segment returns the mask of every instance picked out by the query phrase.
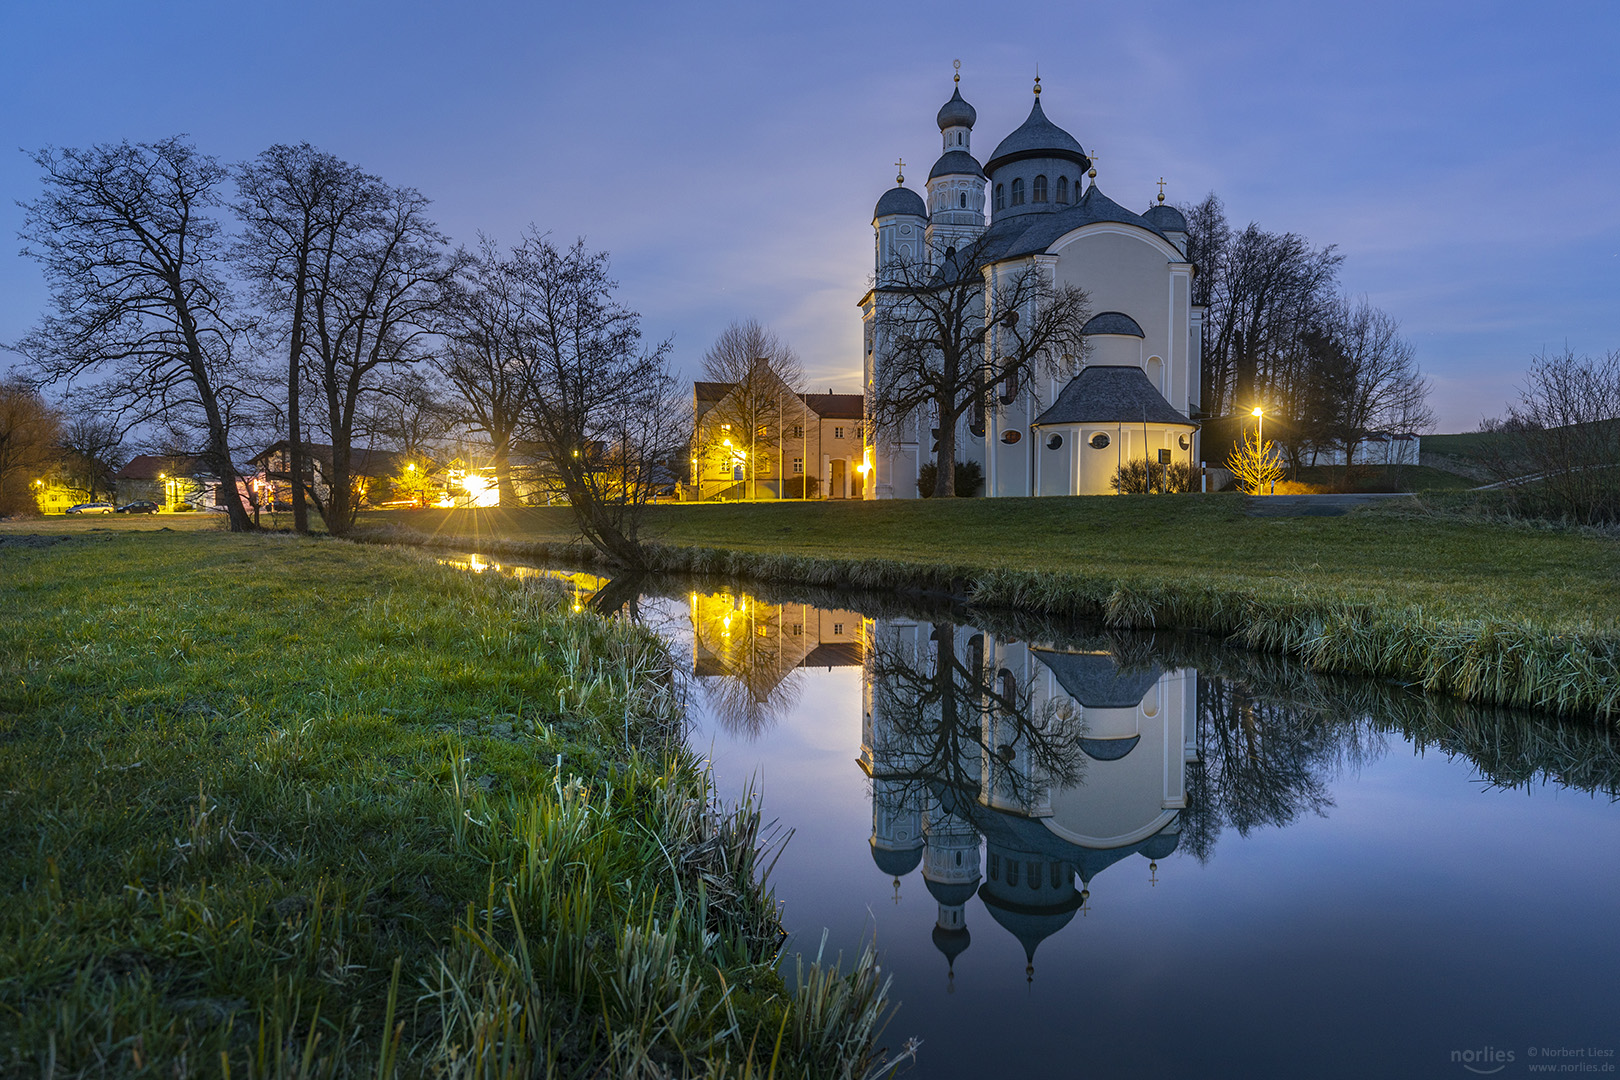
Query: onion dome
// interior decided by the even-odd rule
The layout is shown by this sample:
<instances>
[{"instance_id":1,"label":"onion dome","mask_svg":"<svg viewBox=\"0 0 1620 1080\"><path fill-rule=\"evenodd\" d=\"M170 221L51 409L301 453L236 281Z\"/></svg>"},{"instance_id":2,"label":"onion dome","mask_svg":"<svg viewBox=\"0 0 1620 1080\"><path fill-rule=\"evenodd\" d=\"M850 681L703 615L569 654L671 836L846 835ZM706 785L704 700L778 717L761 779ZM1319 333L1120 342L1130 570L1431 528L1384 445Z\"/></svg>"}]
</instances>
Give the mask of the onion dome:
<instances>
[{"instance_id":1,"label":"onion dome","mask_svg":"<svg viewBox=\"0 0 1620 1080\"><path fill-rule=\"evenodd\" d=\"M1090 319L1081 330L1082 335L1096 335L1109 334L1139 337L1145 337L1144 333L1135 320L1123 313L1111 311L1097 314Z\"/></svg>"},{"instance_id":2,"label":"onion dome","mask_svg":"<svg viewBox=\"0 0 1620 1080\"><path fill-rule=\"evenodd\" d=\"M1002 165L1031 158L1057 158L1072 161L1083 171L1091 166L1078 140L1046 118L1037 97L1027 120L998 144L986 166L987 172L993 172Z\"/></svg>"},{"instance_id":3,"label":"onion dome","mask_svg":"<svg viewBox=\"0 0 1620 1080\"><path fill-rule=\"evenodd\" d=\"M914 191L904 186L897 186L885 192L876 205L873 218L878 218L895 215L909 215L919 217L926 217L926 208L923 198Z\"/></svg>"},{"instance_id":4,"label":"onion dome","mask_svg":"<svg viewBox=\"0 0 1620 1080\"><path fill-rule=\"evenodd\" d=\"M960 175L975 176L983 179L986 175L977 160L968 152L953 149L943 154L933 166L928 179L932 180L944 175Z\"/></svg>"},{"instance_id":5,"label":"onion dome","mask_svg":"<svg viewBox=\"0 0 1620 1080\"><path fill-rule=\"evenodd\" d=\"M962 126L971 128L976 123L976 110L962 98L958 87L953 93L952 97L937 113L938 128L943 131L951 127Z\"/></svg>"},{"instance_id":6,"label":"onion dome","mask_svg":"<svg viewBox=\"0 0 1620 1080\"><path fill-rule=\"evenodd\" d=\"M1162 232L1188 232L1187 224L1183 215L1174 207L1161 203L1152 206L1142 215L1152 226Z\"/></svg>"},{"instance_id":7,"label":"onion dome","mask_svg":"<svg viewBox=\"0 0 1620 1080\"><path fill-rule=\"evenodd\" d=\"M962 906L978 892L978 879L976 876L972 882L944 882L928 879L925 882L927 890L939 904L947 906Z\"/></svg>"},{"instance_id":8,"label":"onion dome","mask_svg":"<svg viewBox=\"0 0 1620 1080\"><path fill-rule=\"evenodd\" d=\"M874 863L884 875L896 878L904 877L920 864L923 852L921 844L907 849L893 849L879 846L874 840L871 845L871 852Z\"/></svg>"}]
</instances>

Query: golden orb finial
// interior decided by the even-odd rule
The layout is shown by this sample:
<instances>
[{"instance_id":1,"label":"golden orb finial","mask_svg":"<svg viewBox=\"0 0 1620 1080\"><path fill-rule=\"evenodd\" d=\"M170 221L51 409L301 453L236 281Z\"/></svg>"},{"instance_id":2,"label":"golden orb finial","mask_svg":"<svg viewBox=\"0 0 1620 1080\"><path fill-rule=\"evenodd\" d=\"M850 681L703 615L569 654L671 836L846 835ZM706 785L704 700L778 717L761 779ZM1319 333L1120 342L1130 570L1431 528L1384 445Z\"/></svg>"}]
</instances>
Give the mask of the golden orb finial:
<instances>
[{"instance_id":1,"label":"golden orb finial","mask_svg":"<svg viewBox=\"0 0 1620 1080\"><path fill-rule=\"evenodd\" d=\"M953 62L953 66L955 70L953 81L958 85L960 81L960 73L961 63L960 59L955 59Z\"/></svg>"},{"instance_id":2,"label":"golden orb finial","mask_svg":"<svg viewBox=\"0 0 1620 1080\"><path fill-rule=\"evenodd\" d=\"M1038 98L1041 93L1040 77L1037 64L1033 91L1035 96Z\"/></svg>"},{"instance_id":3,"label":"golden orb finial","mask_svg":"<svg viewBox=\"0 0 1620 1080\"><path fill-rule=\"evenodd\" d=\"M903 159L897 159L896 165L897 171L897 176L896 181L897 185L904 185L903 164Z\"/></svg>"},{"instance_id":4,"label":"golden orb finial","mask_svg":"<svg viewBox=\"0 0 1620 1080\"><path fill-rule=\"evenodd\" d=\"M1161 206L1165 201L1164 187L1166 182L1162 176L1158 182L1159 190L1157 200Z\"/></svg>"}]
</instances>

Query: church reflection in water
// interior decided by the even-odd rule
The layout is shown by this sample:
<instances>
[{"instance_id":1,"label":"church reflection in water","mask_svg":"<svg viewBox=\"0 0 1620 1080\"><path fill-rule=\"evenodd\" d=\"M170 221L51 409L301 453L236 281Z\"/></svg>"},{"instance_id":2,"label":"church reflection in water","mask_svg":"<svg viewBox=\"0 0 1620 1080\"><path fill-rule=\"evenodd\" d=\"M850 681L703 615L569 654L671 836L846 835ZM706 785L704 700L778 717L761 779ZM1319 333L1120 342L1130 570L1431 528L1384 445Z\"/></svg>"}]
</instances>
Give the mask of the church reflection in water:
<instances>
[{"instance_id":1,"label":"church reflection in water","mask_svg":"<svg viewBox=\"0 0 1620 1080\"><path fill-rule=\"evenodd\" d=\"M1037 947L1087 905L1094 880L1105 868L1135 855L1149 861L1151 871L1178 846L1182 813L1187 806L1186 765L1196 759L1196 672L1126 664L1112 652L1063 649L953 625L894 620L875 624L867 656L861 765L871 779L873 798L872 860L897 883L917 869L939 908L932 939L951 963L971 942L966 906L976 894L991 919L1021 942L1032 977Z\"/></svg>"},{"instance_id":2,"label":"church reflection in water","mask_svg":"<svg viewBox=\"0 0 1620 1080\"><path fill-rule=\"evenodd\" d=\"M859 765L869 778L872 797L871 859L896 885L916 871L939 906L932 939L950 964L970 943L968 905L976 895L991 919L1022 943L1032 977L1037 947L1086 907L1096 875L1133 854L1155 864L1177 849L1187 797L1187 765L1197 760L1197 673L1188 668L1166 669L1148 659L1128 663L1110 651L1058 647L955 624L901 618L869 619L854 611L762 602L741 592L689 593L693 674L711 714L735 734L757 734L799 702L798 672L809 667L862 666L863 718Z\"/></svg>"}]
</instances>

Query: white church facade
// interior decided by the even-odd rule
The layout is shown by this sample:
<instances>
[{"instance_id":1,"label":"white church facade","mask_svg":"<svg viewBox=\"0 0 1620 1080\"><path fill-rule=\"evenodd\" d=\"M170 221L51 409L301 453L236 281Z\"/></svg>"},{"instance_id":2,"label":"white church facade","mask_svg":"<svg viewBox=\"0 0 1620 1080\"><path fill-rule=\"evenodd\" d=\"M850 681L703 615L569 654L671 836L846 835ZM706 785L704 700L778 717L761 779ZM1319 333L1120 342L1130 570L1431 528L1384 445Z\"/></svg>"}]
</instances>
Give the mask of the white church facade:
<instances>
[{"instance_id":1,"label":"white church facade","mask_svg":"<svg viewBox=\"0 0 1620 1080\"><path fill-rule=\"evenodd\" d=\"M1034 103L1026 121L998 144L983 167L973 155L971 141L977 112L956 92L937 114L943 152L927 177L926 200L899 180L875 205L875 284L862 299L864 391L871 402L884 358L884 305L906 303L904 290L895 287L894 268L901 263L938 265L959 250L975 244L988 290L1005 276L1037 268L1056 287L1076 285L1089 295L1091 313L1081 357L1064 357L1054 374L1029 378L989 396L986 409L965 411L956 428L957 457L981 466L987 496L1109 494L1116 474L1131 463L1197 464L1202 309L1192 303L1193 264L1187 258L1187 222L1162 199L1138 215L1101 193L1091 160L1076 139L1044 116L1037 78ZM934 460L934 419L918 415L895 428L875 430L867 448L867 498L915 498L919 469Z\"/></svg>"}]
</instances>

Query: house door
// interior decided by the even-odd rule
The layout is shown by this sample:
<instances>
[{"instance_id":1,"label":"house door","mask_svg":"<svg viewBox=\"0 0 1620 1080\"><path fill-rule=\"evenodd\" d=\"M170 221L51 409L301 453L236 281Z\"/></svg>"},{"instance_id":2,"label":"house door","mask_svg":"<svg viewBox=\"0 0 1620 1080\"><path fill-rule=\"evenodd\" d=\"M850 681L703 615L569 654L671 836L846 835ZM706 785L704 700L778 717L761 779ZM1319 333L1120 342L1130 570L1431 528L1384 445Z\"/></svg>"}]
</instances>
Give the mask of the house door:
<instances>
[{"instance_id":1,"label":"house door","mask_svg":"<svg viewBox=\"0 0 1620 1080\"><path fill-rule=\"evenodd\" d=\"M847 463L841 459L836 459L831 462L830 468L831 474L830 479L829 498L845 498L845 484Z\"/></svg>"}]
</instances>

